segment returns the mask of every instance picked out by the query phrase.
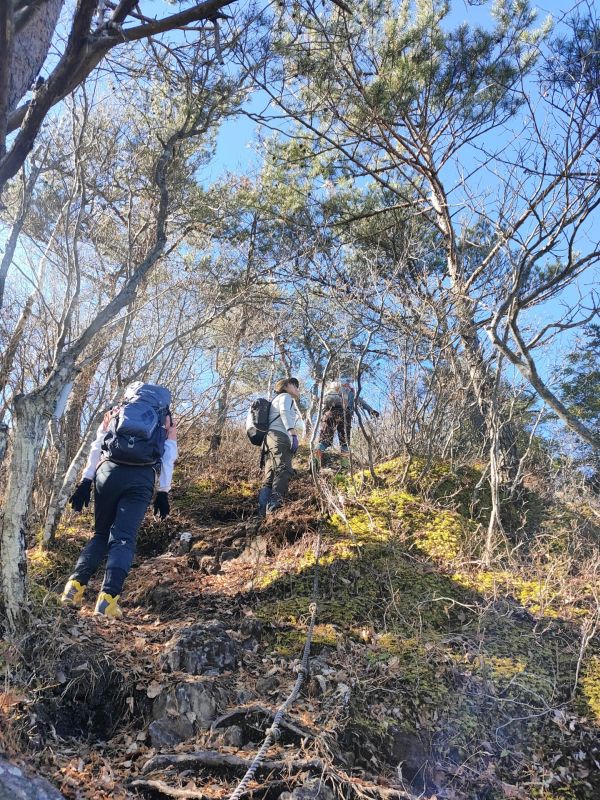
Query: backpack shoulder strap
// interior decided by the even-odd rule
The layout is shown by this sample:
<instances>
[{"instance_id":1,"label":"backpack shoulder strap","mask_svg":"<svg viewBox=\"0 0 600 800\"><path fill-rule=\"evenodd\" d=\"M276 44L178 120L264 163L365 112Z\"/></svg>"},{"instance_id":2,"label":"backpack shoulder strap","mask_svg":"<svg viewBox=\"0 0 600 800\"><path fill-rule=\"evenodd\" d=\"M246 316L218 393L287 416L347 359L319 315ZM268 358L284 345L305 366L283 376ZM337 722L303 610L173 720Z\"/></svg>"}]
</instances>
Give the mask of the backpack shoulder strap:
<instances>
[{"instance_id":1,"label":"backpack shoulder strap","mask_svg":"<svg viewBox=\"0 0 600 800\"><path fill-rule=\"evenodd\" d=\"M277 415L269 422L269 426L279 418L281 417L281 413L277 413ZM276 398L273 398L273 400L269 401L269 414L272 407L273 407L273 403ZM278 396L277 394L276 397Z\"/></svg>"}]
</instances>

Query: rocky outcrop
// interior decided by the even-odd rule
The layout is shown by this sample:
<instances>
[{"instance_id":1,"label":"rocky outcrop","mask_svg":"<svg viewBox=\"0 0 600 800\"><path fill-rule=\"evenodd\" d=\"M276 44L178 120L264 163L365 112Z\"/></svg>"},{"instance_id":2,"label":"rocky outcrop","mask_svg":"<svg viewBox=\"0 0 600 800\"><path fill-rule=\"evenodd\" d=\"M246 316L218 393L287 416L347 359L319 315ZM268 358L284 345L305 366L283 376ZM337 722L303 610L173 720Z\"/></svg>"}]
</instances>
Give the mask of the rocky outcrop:
<instances>
[{"instance_id":1,"label":"rocky outcrop","mask_svg":"<svg viewBox=\"0 0 600 800\"><path fill-rule=\"evenodd\" d=\"M65 800L64 796L45 779L38 776L32 776L27 774L19 767L0 758L0 800Z\"/></svg>"},{"instance_id":2,"label":"rocky outcrop","mask_svg":"<svg viewBox=\"0 0 600 800\"><path fill-rule=\"evenodd\" d=\"M319 778L308 780L300 786L296 787L292 792L284 792L279 796L279 800L334 800L335 795L331 789Z\"/></svg>"},{"instance_id":3,"label":"rocky outcrop","mask_svg":"<svg viewBox=\"0 0 600 800\"><path fill-rule=\"evenodd\" d=\"M165 747L174 745L192 738L198 731L208 729L213 721L217 718L219 707L226 702L225 692L209 679L183 682L163 693L155 700L152 712L153 719L148 730L153 747Z\"/></svg>"},{"instance_id":4,"label":"rocky outcrop","mask_svg":"<svg viewBox=\"0 0 600 800\"><path fill-rule=\"evenodd\" d=\"M163 669L168 672L182 671L192 675L217 675L227 671L234 670L237 666L239 647L238 643L226 632L225 626L215 620L203 625L195 625L185 629L169 642L161 660Z\"/></svg>"}]
</instances>

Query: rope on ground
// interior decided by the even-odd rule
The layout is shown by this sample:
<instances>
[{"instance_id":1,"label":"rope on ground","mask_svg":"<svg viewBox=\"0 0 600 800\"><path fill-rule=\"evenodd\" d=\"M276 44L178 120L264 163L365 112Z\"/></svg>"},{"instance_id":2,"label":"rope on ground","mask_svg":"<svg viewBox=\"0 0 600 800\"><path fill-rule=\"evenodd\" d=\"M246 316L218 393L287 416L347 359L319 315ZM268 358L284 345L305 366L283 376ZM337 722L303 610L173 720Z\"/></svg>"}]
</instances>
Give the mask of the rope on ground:
<instances>
[{"instance_id":1,"label":"rope on ground","mask_svg":"<svg viewBox=\"0 0 600 800\"><path fill-rule=\"evenodd\" d=\"M239 800L246 790L248 785L253 778L257 770L264 761L267 752L272 744L280 738L280 727L282 719L287 710L291 707L297 698L308 672L308 664L313 634L318 608L320 555L322 539L321 526L319 526L317 542L315 550L315 567L313 579L312 595L309 607L310 619L306 639L300 664L297 669L297 676L294 686L286 699L279 707L274 715L272 724L268 730L261 746L247 771L232 794L230 795L229 800Z\"/></svg>"}]
</instances>

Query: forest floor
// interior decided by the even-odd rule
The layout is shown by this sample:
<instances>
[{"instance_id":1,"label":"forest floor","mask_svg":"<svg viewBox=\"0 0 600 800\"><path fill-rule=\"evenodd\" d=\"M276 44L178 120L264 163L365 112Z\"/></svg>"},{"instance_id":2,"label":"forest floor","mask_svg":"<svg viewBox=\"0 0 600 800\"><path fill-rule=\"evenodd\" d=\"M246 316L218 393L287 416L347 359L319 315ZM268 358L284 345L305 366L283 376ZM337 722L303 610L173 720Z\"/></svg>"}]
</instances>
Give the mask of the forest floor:
<instances>
[{"instance_id":1,"label":"forest floor","mask_svg":"<svg viewBox=\"0 0 600 800\"><path fill-rule=\"evenodd\" d=\"M322 486L330 508L325 516L305 462L300 468L287 506L261 525L254 515L256 483L248 479L242 460L231 458L225 466L200 469L191 459L178 469L172 516L165 523L148 519L141 530L136 564L126 584L123 621L106 621L91 614L100 578L90 584L85 608L78 612L59 607L58 595L91 526L91 514L66 518L52 551L30 550L34 606L27 636L1 644L0 663L5 679L0 698L0 752L46 777L69 799L227 798L257 751L277 709L291 691L307 633L317 545L320 540L318 612L308 678L297 701L284 718L282 733L244 796L272 800L291 790L296 797L495 799L504 798L590 799L600 797L600 649L596 637L600 588L592 566L599 536L594 509L542 501L530 487L522 519L509 521L519 532L494 566L483 568L479 557L485 530L485 493L477 493L478 469L393 461L377 466L377 483L365 472L351 477L328 470Z\"/></svg>"}]
</instances>

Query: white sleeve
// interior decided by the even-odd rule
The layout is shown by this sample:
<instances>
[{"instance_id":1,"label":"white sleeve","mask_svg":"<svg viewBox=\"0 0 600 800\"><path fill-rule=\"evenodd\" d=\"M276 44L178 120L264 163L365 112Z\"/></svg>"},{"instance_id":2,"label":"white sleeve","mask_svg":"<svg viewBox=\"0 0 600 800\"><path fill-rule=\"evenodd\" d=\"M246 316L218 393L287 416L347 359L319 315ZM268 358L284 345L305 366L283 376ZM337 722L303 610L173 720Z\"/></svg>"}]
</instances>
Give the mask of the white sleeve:
<instances>
[{"instance_id":1,"label":"white sleeve","mask_svg":"<svg viewBox=\"0 0 600 800\"><path fill-rule=\"evenodd\" d=\"M280 412L283 425L288 431L291 429L296 427L297 417L295 406L293 399L290 395L286 393L280 406Z\"/></svg>"},{"instance_id":2,"label":"white sleeve","mask_svg":"<svg viewBox=\"0 0 600 800\"><path fill-rule=\"evenodd\" d=\"M306 428L304 421L300 412L295 402L294 405L294 409L296 413L297 417L295 426L298 432L299 438L303 438L305 434Z\"/></svg>"},{"instance_id":3,"label":"white sleeve","mask_svg":"<svg viewBox=\"0 0 600 800\"><path fill-rule=\"evenodd\" d=\"M171 484L174 466L178 454L177 441L173 440L167 439L165 443L165 447L161 463L161 468L159 482L159 491L169 492L171 488Z\"/></svg>"},{"instance_id":4,"label":"white sleeve","mask_svg":"<svg viewBox=\"0 0 600 800\"><path fill-rule=\"evenodd\" d=\"M106 435L106 431L103 423L102 422L98 428L96 438L92 444L83 475L83 479L88 479L93 480L95 476L96 471L101 455L103 442Z\"/></svg>"}]
</instances>

